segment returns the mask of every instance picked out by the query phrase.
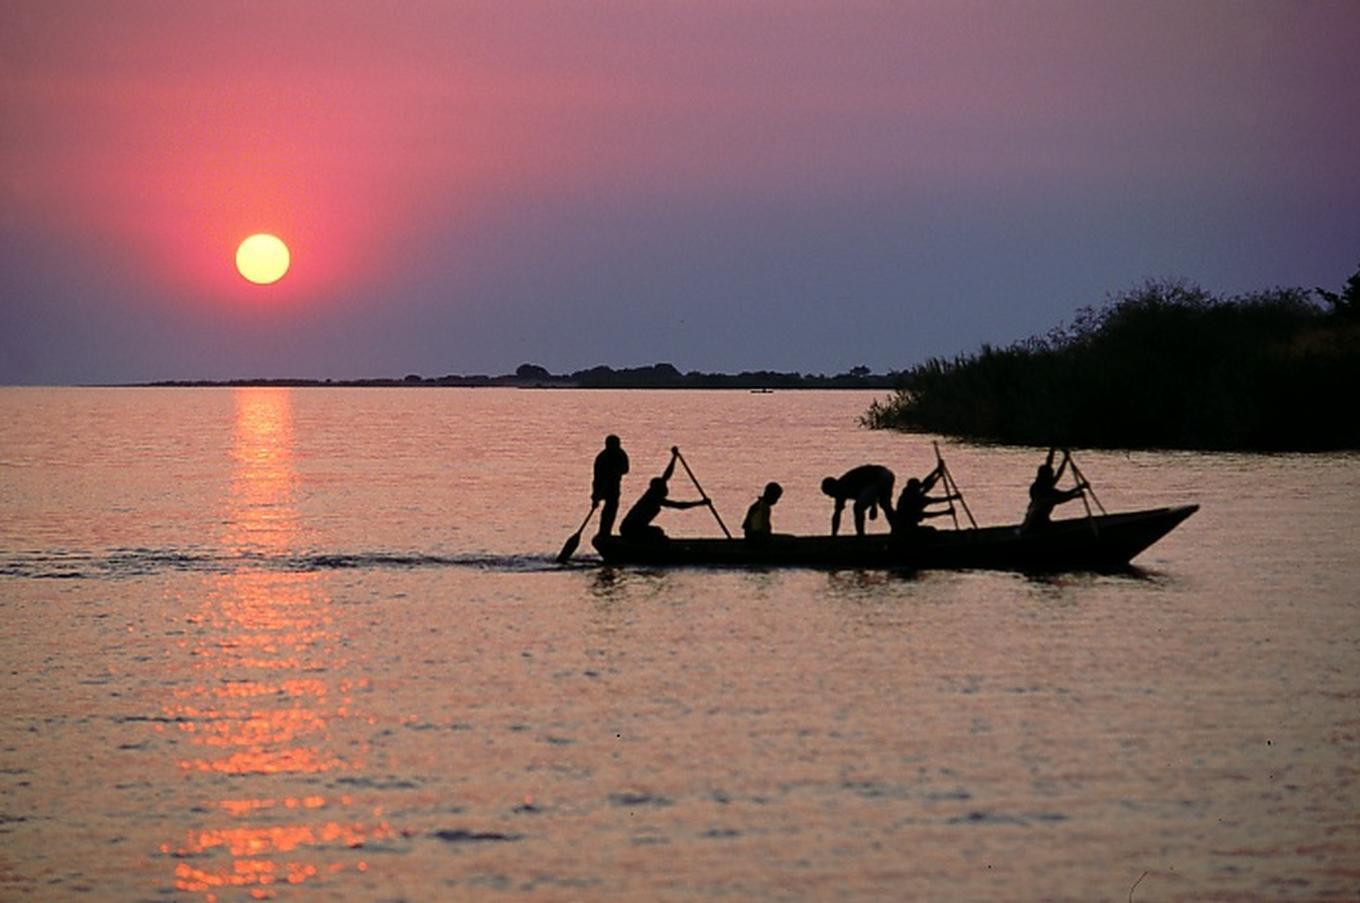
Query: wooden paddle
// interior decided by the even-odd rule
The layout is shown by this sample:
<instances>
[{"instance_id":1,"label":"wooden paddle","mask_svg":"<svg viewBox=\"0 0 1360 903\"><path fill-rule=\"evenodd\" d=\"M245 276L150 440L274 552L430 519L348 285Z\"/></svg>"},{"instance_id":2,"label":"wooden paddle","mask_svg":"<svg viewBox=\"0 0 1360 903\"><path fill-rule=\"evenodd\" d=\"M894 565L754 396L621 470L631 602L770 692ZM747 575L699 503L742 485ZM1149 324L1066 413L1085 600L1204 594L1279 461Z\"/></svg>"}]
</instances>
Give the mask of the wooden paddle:
<instances>
[{"instance_id":1,"label":"wooden paddle","mask_svg":"<svg viewBox=\"0 0 1360 903\"><path fill-rule=\"evenodd\" d=\"M599 503L593 502L590 510L575 533L566 540L556 560L560 564L565 564L578 548L582 534L586 526L597 510Z\"/></svg>"},{"instance_id":2,"label":"wooden paddle","mask_svg":"<svg viewBox=\"0 0 1360 903\"><path fill-rule=\"evenodd\" d=\"M709 509L713 514L720 527L728 539L732 539L732 535L722 520L711 500L706 494L688 464L680 453L678 447L673 447L672 451L683 467Z\"/></svg>"}]
</instances>

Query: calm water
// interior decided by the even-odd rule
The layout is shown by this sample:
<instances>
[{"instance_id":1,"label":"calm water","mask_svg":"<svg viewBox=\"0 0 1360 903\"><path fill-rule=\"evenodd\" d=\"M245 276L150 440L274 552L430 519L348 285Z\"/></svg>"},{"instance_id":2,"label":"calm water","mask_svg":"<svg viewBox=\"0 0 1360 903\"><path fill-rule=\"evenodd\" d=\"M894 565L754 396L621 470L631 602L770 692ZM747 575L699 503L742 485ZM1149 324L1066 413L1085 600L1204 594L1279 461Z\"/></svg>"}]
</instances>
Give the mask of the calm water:
<instances>
[{"instance_id":1,"label":"calm water","mask_svg":"<svg viewBox=\"0 0 1360 903\"><path fill-rule=\"evenodd\" d=\"M784 483L777 530L824 531L830 513L816 489L821 477L869 460L920 473L934 463L927 438L861 431L854 420L873 396L860 393L545 392L486 390L22 390L0 390L0 899L674 899L695 898L1195 900L1360 899L1360 457L1086 453L1078 459L1110 510L1195 501L1204 509L1140 558L1141 574L1038 579L995 573L645 571L600 569L585 545L573 568L551 560L588 509L589 465L606 431L619 432L634 464L624 494L632 499L677 443L731 527L766 480ZM1017 520L1036 451L942 444L955 475L984 524ZM703 509L662 515L672 534L714 534ZM672 495L695 497L681 472Z\"/></svg>"}]
</instances>

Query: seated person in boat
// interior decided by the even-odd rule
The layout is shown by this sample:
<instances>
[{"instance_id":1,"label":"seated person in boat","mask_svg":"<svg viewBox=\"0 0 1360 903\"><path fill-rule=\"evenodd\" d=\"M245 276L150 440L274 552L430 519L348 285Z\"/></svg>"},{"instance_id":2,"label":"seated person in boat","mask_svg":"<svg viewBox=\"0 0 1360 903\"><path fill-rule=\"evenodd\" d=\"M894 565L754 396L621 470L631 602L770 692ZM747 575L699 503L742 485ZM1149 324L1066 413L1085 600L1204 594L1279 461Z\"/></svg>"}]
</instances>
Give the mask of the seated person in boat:
<instances>
[{"instance_id":1,"label":"seated person in boat","mask_svg":"<svg viewBox=\"0 0 1360 903\"><path fill-rule=\"evenodd\" d=\"M828 477L823 480L821 486L823 493L836 500L831 523L831 536L837 536L839 529L842 513L847 501L853 501L853 512L856 534L862 536L865 532L865 511L871 520L876 518L880 506L890 519L892 512L891 496L895 477L891 470L881 465L867 464L852 469L838 478Z\"/></svg>"},{"instance_id":2,"label":"seated person in boat","mask_svg":"<svg viewBox=\"0 0 1360 903\"><path fill-rule=\"evenodd\" d=\"M671 460L661 475L649 481L649 487L623 518L619 530L620 537L631 542L650 542L664 540L667 536L661 528L650 523L660 514L662 508L688 509L709 504L708 500L687 501L683 502L670 500L668 496L668 482L673 473L678 456L678 450L673 447Z\"/></svg>"},{"instance_id":3,"label":"seated person in boat","mask_svg":"<svg viewBox=\"0 0 1360 903\"><path fill-rule=\"evenodd\" d=\"M941 467L937 467L923 479L910 478L896 502L896 509L891 518L893 535L907 535L914 531L932 529L921 524L924 519L948 515L951 509L929 511L929 506L935 504L945 504L961 498L953 493L937 497L928 495L930 490L943 475L944 471Z\"/></svg>"},{"instance_id":4,"label":"seated person in boat","mask_svg":"<svg viewBox=\"0 0 1360 903\"><path fill-rule=\"evenodd\" d=\"M772 535L771 510L782 495L782 487L776 482L769 482L762 493L749 507L742 524L742 528L746 539L753 542L767 541Z\"/></svg>"},{"instance_id":5,"label":"seated person in boat","mask_svg":"<svg viewBox=\"0 0 1360 903\"><path fill-rule=\"evenodd\" d=\"M1049 523L1052 511L1056 506L1081 496L1088 486L1082 481L1071 489L1063 490L1057 488L1057 484L1069 464L1070 454L1064 449L1063 458L1055 472L1053 465L1056 449L1050 448L1045 462L1038 467L1035 478L1029 489L1030 501L1020 531L1025 532L1041 529Z\"/></svg>"}]
</instances>

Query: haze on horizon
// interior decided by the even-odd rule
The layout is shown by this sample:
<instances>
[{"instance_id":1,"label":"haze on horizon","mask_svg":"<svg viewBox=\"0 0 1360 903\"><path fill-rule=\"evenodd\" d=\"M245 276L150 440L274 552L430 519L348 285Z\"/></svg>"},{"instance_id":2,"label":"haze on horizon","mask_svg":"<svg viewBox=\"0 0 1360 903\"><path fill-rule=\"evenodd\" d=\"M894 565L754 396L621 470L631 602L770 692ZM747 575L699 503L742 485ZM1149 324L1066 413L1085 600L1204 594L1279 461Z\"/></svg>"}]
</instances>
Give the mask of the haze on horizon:
<instances>
[{"instance_id":1,"label":"haze on horizon","mask_svg":"<svg viewBox=\"0 0 1360 903\"><path fill-rule=\"evenodd\" d=\"M670 362L684 370L839 372L863 363L878 372L1047 331L1080 308L1154 277L1186 278L1222 294L1286 285L1338 287L1360 262L1360 55L1360 4L1345 2L861 2L651 3L409 2L385 8L366 2L24 2L0 9L0 383L75 383L266 376L331 378L510 371L527 361L556 372ZM279 234L293 254L289 275L270 287L246 284L232 264L238 242L260 231Z\"/></svg>"}]
</instances>

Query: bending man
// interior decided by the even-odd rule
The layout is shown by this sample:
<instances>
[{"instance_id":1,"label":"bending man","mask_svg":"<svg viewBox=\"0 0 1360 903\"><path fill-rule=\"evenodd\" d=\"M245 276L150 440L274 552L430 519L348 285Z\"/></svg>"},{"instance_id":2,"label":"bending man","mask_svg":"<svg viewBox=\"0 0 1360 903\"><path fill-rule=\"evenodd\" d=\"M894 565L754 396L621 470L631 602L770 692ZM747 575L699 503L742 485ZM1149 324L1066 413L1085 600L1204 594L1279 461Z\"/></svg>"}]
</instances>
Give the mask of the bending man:
<instances>
[{"instance_id":1,"label":"bending man","mask_svg":"<svg viewBox=\"0 0 1360 903\"><path fill-rule=\"evenodd\" d=\"M876 519L880 506L889 518L892 514L892 502L891 497L895 476L891 470L881 465L867 464L852 469L838 478L828 477L823 480L821 486L823 492L836 501L831 523L831 536L837 536L839 529L842 513L847 501L853 500L853 512L856 534L862 536L865 532L865 514L867 510L870 519Z\"/></svg>"}]
</instances>

